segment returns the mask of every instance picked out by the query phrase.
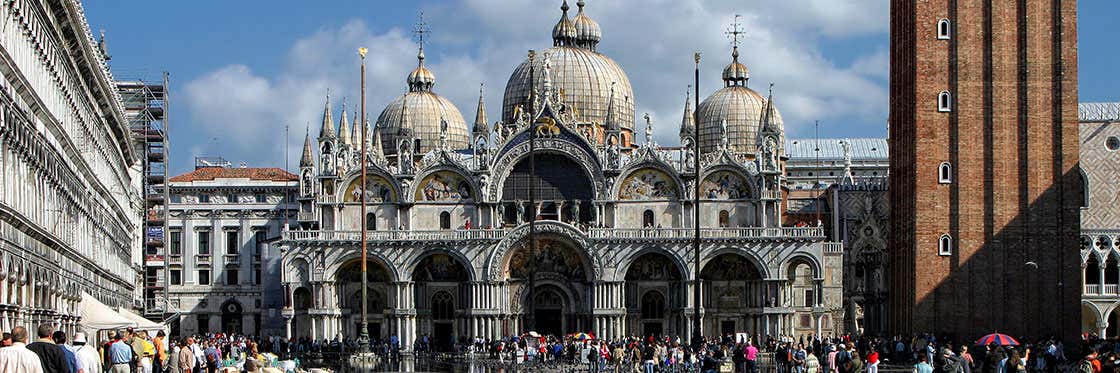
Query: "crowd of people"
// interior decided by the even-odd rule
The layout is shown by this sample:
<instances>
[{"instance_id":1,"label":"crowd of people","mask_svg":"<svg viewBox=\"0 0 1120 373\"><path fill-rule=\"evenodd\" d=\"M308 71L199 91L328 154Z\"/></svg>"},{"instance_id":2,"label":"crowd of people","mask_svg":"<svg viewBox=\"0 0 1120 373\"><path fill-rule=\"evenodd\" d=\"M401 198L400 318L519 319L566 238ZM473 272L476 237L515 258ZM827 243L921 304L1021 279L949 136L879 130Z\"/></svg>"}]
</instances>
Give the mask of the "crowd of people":
<instances>
[{"instance_id":1,"label":"crowd of people","mask_svg":"<svg viewBox=\"0 0 1120 373\"><path fill-rule=\"evenodd\" d=\"M735 334L708 338L695 345L676 337L633 337L603 341L587 335L541 336L534 333L497 339L474 338L440 343L423 336L411 342L410 350L421 358L453 360L478 365L498 367L550 368L594 372L634 372L839 373L879 373L881 365L891 371L912 371L916 373L1009 373L1075 371L1079 373L1120 373L1120 342L1084 336L1077 346L1068 346L1052 336L1021 345L1001 346L993 343L977 346L972 342L925 334L894 338L843 336L830 337L804 336L798 338ZM210 373L227 370L274 373L298 371L300 360L343 361L339 358L359 350L356 339L321 340L217 334L170 338L160 331L151 336L148 331L127 329L91 336L80 332L70 336L47 323L37 326L34 338L26 328L17 326L0 338L0 372L33 373ZM391 362L401 357L402 341L392 337L370 341L370 351Z\"/></svg>"}]
</instances>

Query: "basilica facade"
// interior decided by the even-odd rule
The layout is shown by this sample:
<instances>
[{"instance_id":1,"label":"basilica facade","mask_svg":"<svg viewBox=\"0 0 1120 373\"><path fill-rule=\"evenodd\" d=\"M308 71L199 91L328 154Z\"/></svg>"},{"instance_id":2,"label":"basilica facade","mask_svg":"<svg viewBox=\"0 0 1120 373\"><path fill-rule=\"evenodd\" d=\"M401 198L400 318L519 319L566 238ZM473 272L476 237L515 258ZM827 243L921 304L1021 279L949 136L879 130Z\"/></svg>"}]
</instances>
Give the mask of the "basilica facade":
<instances>
[{"instance_id":1,"label":"basilica facade","mask_svg":"<svg viewBox=\"0 0 1120 373\"><path fill-rule=\"evenodd\" d=\"M772 94L765 96L748 87L749 71L734 47L720 86L694 109L686 96L680 123L657 123L680 128L680 144L664 147L653 142L651 117L635 118L633 93L624 69L596 49L603 33L580 1L573 17L566 3L552 33L554 46L530 55L512 73L505 88L500 120L489 123L481 95L470 127L455 105L436 93L436 74L425 66L422 45L417 66L407 77L407 92L387 104L374 123L335 114L328 98L317 138L306 137L299 172L299 213L281 236L285 331L290 336L319 338L354 337L361 323L362 230L368 236L368 329L373 339L396 335L407 343L427 334L438 346L459 337L497 337L533 331L556 335L586 331L604 339L635 335L689 336L694 309L699 306L704 335L743 332L774 336L841 333L844 321L842 245L829 240L820 221L792 226L785 217L789 186L784 125ZM700 225L700 268L694 266L694 227ZM701 293L700 305L692 302L695 290ZM695 190L700 190L700 206L693 203Z\"/></svg>"}]
</instances>

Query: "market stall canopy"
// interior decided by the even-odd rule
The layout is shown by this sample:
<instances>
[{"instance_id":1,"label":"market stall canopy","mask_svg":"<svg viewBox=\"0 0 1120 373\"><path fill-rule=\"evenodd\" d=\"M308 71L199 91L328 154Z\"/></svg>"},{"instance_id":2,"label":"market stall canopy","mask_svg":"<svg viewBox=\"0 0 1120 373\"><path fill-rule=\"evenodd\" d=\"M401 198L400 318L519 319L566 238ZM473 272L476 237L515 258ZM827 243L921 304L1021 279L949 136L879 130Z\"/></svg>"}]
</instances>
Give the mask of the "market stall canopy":
<instances>
[{"instance_id":1,"label":"market stall canopy","mask_svg":"<svg viewBox=\"0 0 1120 373\"><path fill-rule=\"evenodd\" d=\"M101 302L91 295L83 292L79 306L81 318L80 325L90 329L99 330L127 328L138 326L136 322L120 314Z\"/></svg>"},{"instance_id":2,"label":"market stall canopy","mask_svg":"<svg viewBox=\"0 0 1120 373\"><path fill-rule=\"evenodd\" d=\"M154 322L134 313L129 309L121 307L118 310L120 314L132 321L137 325L133 329L140 330L146 330L150 331L163 330L165 325Z\"/></svg>"}]
</instances>

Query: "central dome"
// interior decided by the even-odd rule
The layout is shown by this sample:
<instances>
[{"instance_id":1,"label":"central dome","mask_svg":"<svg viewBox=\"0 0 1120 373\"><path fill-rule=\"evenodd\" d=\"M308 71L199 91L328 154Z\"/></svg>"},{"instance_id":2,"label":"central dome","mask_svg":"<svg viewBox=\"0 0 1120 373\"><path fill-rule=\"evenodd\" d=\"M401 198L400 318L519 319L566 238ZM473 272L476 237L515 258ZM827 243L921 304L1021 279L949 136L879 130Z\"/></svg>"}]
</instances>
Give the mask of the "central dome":
<instances>
[{"instance_id":1,"label":"central dome","mask_svg":"<svg viewBox=\"0 0 1120 373\"><path fill-rule=\"evenodd\" d=\"M421 155L439 147L441 135L446 121L446 139L448 147L452 150L466 148L468 143L468 132L466 123L458 108L451 101L431 91L435 84L435 75L424 66L424 55L422 47L418 54L418 66L409 74L407 81L410 91L390 102L383 110L377 120L377 131L381 134L383 154L397 154L400 140L404 138L412 138L414 155ZM416 148L415 140L419 140L419 152Z\"/></svg>"},{"instance_id":2,"label":"central dome","mask_svg":"<svg viewBox=\"0 0 1120 373\"><path fill-rule=\"evenodd\" d=\"M724 70L722 76L725 86L715 92L698 105L697 112L701 153L714 152L721 142L724 129L726 128L729 148L733 152L755 153L758 148L758 135L760 131L763 113L766 109L767 99L748 87L749 71L746 66L740 63L737 47L732 52L733 60ZM782 119L775 106L771 122L779 131L784 131Z\"/></svg>"},{"instance_id":3,"label":"central dome","mask_svg":"<svg viewBox=\"0 0 1120 373\"><path fill-rule=\"evenodd\" d=\"M511 74L504 91L502 122L512 123L514 110L519 105L525 107L531 86L540 89L543 85L544 56L550 59L552 84L554 92L563 92L562 102L575 109L574 119L580 123L597 123L606 127L607 113L611 97L612 82L614 86L614 116L616 123L622 130L632 132L634 120L634 103L632 87L626 74L618 64L608 57L594 51L600 36L598 25L583 12L583 4L581 0L575 39L571 37L570 27L574 22L567 17L566 2L562 9L564 13L554 32L554 46L538 54L532 63L533 75L530 79L530 63L527 58Z\"/></svg>"}]
</instances>

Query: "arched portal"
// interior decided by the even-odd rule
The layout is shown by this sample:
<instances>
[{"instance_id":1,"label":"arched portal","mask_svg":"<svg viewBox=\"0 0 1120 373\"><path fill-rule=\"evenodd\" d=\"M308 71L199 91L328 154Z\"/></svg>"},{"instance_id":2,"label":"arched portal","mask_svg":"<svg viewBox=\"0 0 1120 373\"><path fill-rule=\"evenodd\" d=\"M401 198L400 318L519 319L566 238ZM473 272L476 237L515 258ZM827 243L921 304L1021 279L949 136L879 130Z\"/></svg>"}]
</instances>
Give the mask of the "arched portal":
<instances>
[{"instance_id":1,"label":"arched portal","mask_svg":"<svg viewBox=\"0 0 1120 373\"><path fill-rule=\"evenodd\" d=\"M625 275L627 300L626 304L629 322L628 329L632 334L639 333L643 336L686 335L687 325L683 325L680 313L686 298L682 274L678 264L662 252L653 251L643 254L630 263Z\"/></svg>"},{"instance_id":2,"label":"arched portal","mask_svg":"<svg viewBox=\"0 0 1120 373\"><path fill-rule=\"evenodd\" d=\"M433 253L421 259L413 271L412 277L416 302L419 335L427 335L429 339L429 347L439 351L448 351L453 348L456 336L468 335L466 324L465 313L457 310L463 310L469 306L467 285L470 280L469 270L462 262L445 253Z\"/></svg>"},{"instance_id":3,"label":"arched portal","mask_svg":"<svg viewBox=\"0 0 1120 373\"><path fill-rule=\"evenodd\" d=\"M591 282L589 276L592 271L590 260L583 250L567 239L549 234L541 234L534 247L528 238L516 244L507 256L504 272L511 297L511 309L517 310L522 330L516 332L535 330L542 333L560 336L569 333L589 330L589 311L591 307L589 293Z\"/></svg>"},{"instance_id":4,"label":"arched portal","mask_svg":"<svg viewBox=\"0 0 1120 373\"><path fill-rule=\"evenodd\" d=\"M244 333L242 316L243 312L242 306L236 299L229 299L221 305L221 332L226 333L240 334Z\"/></svg>"},{"instance_id":5,"label":"arched portal","mask_svg":"<svg viewBox=\"0 0 1120 373\"><path fill-rule=\"evenodd\" d=\"M294 337L302 338L311 336L311 324L308 312L312 305L312 298L310 290L305 287L297 287L293 293L293 304L294 316L292 322L292 332Z\"/></svg>"},{"instance_id":6,"label":"arched portal","mask_svg":"<svg viewBox=\"0 0 1120 373\"><path fill-rule=\"evenodd\" d=\"M535 156L535 173L530 172L531 163L528 157L516 163L502 186L502 209L505 224L516 225L529 220L534 207L528 205L532 188L535 200L539 203L539 219L587 222L591 219L591 201L594 197L594 184L584 171L584 167L567 156L553 153L542 153Z\"/></svg>"},{"instance_id":7,"label":"arched portal","mask_svg":"<svg viewBox=\"0 0 1120 373\"><path fill-rule=\"evenodd\" d=\"M361 259L357 258L349 261L340 266L335 275L335 287L339 305L346 307L341 310L342 316L341 334L346 337L354 338L358 337L362 320L361 283ZM367 261L367 308L366 319L369 338L374 341L387 336L388 331L381 326L386 324L387 299L386 295L391 293L390 275L387 268L377 260L370 257Z\"/></svg>"},{"instance_id":8,"label":"arched portal","mask_svg":"<svg viewBox=\"0 0 1120 373\"><path fill-rule=\"evenodd\" d=\"M704 321L705 335L725 335L730 333L743 332L766 334L777 327L776 319L772 324L760 313L760 308L767 304L766 299L772 289L765 283L758 267L745 256L734 253L724 253L708 261L701 269L700 276L702 283L702 304L705 310Z\"/></svg>"}]
</instances>

